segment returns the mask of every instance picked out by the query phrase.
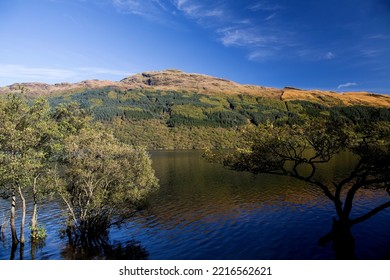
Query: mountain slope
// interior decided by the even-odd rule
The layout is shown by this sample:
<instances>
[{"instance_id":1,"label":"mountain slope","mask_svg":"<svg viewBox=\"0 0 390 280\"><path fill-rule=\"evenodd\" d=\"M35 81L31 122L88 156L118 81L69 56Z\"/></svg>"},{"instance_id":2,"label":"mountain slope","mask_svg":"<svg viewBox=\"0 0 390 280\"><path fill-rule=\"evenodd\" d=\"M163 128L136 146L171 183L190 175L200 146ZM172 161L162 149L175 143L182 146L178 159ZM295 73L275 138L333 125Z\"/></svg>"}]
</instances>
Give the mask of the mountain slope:
<instances>
[{"instance_id":1,"label":"mountain slope","mask_svg":"<svg viewBox=\"0 0 390 280\"><path fill-rule=\"evenodd\" d=\"M351 125L360 124L364 127L373 123L390 124L390 96L365 93L349 93L341 94L327 91L311 90L302 90L289 87L279 89L239 84L231 81L198 74L189 74L174 69L155 72L146 72L128 77L119 82L92 80L73 84L63 83L52 85L40 83L23 83L0 88L0 94L19 92L30 98L45 96L53 107L63 103L76 102L92 114L95 120L100 122L113 132L117 138L126 143L144 146L151 150L160 149L201 149L205 147L218 148L234 148L240 146L242 130L249 126L270 122L276 125L300 125L308 119L328 119Z\"/></svg>"},{"instance_id":2,"label":"mountain slope","mask_svg":"<svg viewBox=\"0 0 390 280\"><path fill-rule=\"evenodd\" d=\"M338 106L363 105L379 107L390 107L390 95L376 94L365 92L354 92L338 93L329 91L313 90L305 90L288 87L281 89L252 85L244 85L228 80L205 75L201 74L187 73L177 70L169 70L145 72L125 78L118 82L110 81L90 80L72 84L68 83L60 83L52 85L41 83L19 83L4 87L0 87L0 94L5 94L11 92L19 92L23 91L31 96L48 95L57 95L73 93L78 93L92 89L106 88L108 87L120 90L142 89L147 90L173 91L211 95L216 95L231 96L239 94L271 98L286 101L301 100L319 103L328 106Z\"/></svg>"},{"instance_id":3,"label":"mountain slope","mask_svg":"<svg viewBox=\"0 0 390 280\"><path fill-rule=\"evenodd\" d=\"M152 88L165 91L169 90L189 92L203 94L218 94L231 95L244 94L275 98L279 98L281 94L281 90L274 88L263 87L261 86L245 85L239 84L229 80L213 77L201 74L192 74L183 72L179 70L167 70L161 71L146 72L123 79L120 83L128 86L131 88Z\"/></svg>"},{"instance_id":4,"label":"mountain slope","mask_svg":"<svg viewBox=\"0 0 390 280\"><path fill-rule=\"evenodd\" d=\"M354 92L338 93L329 91L311 90L304 90L288 87L284 88L281 96L281 100L287 101L296 100L302 100L319 103L329 106L344 106L359 105L381 107L390 107L390 95L367 93L369 92Z\"/></svg>"}]
</instances>

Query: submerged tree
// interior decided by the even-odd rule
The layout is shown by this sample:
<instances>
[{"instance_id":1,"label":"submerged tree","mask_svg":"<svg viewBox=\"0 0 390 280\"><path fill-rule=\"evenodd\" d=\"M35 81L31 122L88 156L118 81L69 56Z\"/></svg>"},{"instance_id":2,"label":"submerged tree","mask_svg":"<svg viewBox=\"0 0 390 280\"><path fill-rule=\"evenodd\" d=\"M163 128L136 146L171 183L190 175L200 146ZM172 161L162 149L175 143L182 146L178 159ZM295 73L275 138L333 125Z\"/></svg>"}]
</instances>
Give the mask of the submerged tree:
<instances>
[{"instance_id":1,"label":"submerged tree","mask_svg":"<svg viewBox=\"0 0 390 280\"><path fill-rule=\"evenodd\" d=\"M157 187L157 181L152 168L150 159L145 150L139 149L120 143L110 134L95 127L85 127L76 134L65 138L64 147L58 181L59 192L68 209L69 217L67 231L72 240L88 246L92 246L104 242L110 227L121 222L132 215L141 205L147 195Z\"/></svg>"},{"instance_id":2,"label":"submerged tree","mask_svg":"<svg viewBox=\"0 0 390 280\"><path fill-rule=\"evenodd\" d=\"M120 143L110 133L106 132L97 124L93 124L91 116L76 103L61 105L52 111L44 99L38 99L31 105L24 99L15 95L11 95L0 101L0 193L3 198L11 198L10 220L13 246L13 253L16 249L16 244L25 242L24 232L26 215L26 205L25 194L29 192L33 199L31 222L31 235L32 240L44 238L45 234L37 223L37 203L51 193L58 193L65 203L69 213L67 228L71 240L90 246L97 242L106 241L108 230L113 224L117 224L129 217L142 205L146 197L158 184L151 165L151 160L145 150ZM20 197L22 209L20 237L18 238L15 222L16 194Z\"/></svg>"},{"instance_id":3,"label":"submerged tree","mask_svg":"<svg viewBox=\"0 0 390 280\"><path fill-rule=\"evenodd\" d=\"M206 151L205 157L212 162L218 162L229 168L240 171L248 171L256 174L265 173L293 177L319 188L334 204L337 216L334 220L331 232L319 240L321 245L333 240L333 247L336 253L336 258L347 259L354 259L354 241L350 231L352 226L366 220L374 215L390 206L390 201L378 206L360 217L351 218L353 201L357 192L364 188L381 189L390 195L390 129L388 124L383 123L361 126L349 126L339 123L318 120L308 122L300 126L288 125L279 127L268 124L249 128L244 133L245 145L233 152L223 154ZM342 150L348 150L358 156L357 164L351 168L347 177L341 179L335 178L329 180L322 178L318 170L320 166L325 164Z\"/></svg>"},{"instance_id":4,"label":"submerged tree","mask_svg":"<svg viewBox=\"0 0 390 280\"><path fill-rule=\"evenodd\" d=\"M32 191L34 200L34 211L32 217L32 224L31 228L34 232L37 222L37 203L36 196L40 187L37 184L37 178L43 174L48 168L47 162L49 157L50 143L54 129L50 116L50 109L46 101L42 99L36 100L30 107L26 100L15 95L11 95L1 102L0 115L0 179L2 194L3 197L11 197L11 211L10 220L13 244L19 243L16 232L15 221L16 193L18 193L22 203L22 214L20 234L20 242L25 243L24 230L25 226L26 210L25 191Z\"/></svg>"}]
</instances>

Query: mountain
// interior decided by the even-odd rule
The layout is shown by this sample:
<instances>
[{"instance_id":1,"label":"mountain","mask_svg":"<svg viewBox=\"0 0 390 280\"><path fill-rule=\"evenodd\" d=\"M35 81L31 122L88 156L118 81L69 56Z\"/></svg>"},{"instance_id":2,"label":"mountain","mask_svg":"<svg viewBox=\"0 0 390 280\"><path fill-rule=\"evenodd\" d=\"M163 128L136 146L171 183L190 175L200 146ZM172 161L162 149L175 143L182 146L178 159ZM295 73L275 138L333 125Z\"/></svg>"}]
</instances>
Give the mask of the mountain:
<instances>
[{"instance_id":1,"label":"mountain","mask_svg":"<svg viewBox=\"0 0 390 280\"><path fill-rule=\"evenodd\" d=\"M147 90L152 90L186 92L209 95L226 96L239 95L239 94L271 98L285 101L300 100L319 103L327 106L346 105L361 105L385 107L390 107L390 96L383 94L377 94L366 92L353 92L339 93L330 91L312 90L304 90L291 87L286 87L282 89L252 85L244 85L228 80L201 74L187 73L179 70L169 69L168 70L144 72L130 76L119 81L111 81L89 80L76 83L58 83L53 85L42 83L19 83L4 87L0 87L0 94L4 94L10 92L23 92L33 96L38 96L42 95L47 96L75 93L80 93L87 90L111 87L120 90L140 89Z\"/></svg>"},{"instance_id":2,"label":"mountain","mask_svg":"<svg viewBox=\"0 0 390 280\"><path fill-rule=\"evenodd\" d=\"M36 82L22 83L17 83L4 87L0 87L0 94L15 93L20 93L22 92L30 96L45 96L66 94L73 93L82 92L89 89L95 89L109 87L118 87L120 83L112 81L89 80L76 83L65 83L67 82L52 84L40 83Z\"/></svg>"},{"instance_id":3,"label":"mountain","mask_svg":"<svg viewBox=\"0 0 390 280\"><path fill-rule=\"evenodd\" d=\"M234 148L240 145L242 131L248 126L257 125L268 122L278 125L290 124L299 125L305 122L308 118L321 120L325 118L353 125L357 124L367 128L371 123L390 124L390 96L363 92L340 93L316 90L304 90L291 87L280 89L251 85L244 85L231 81L200 74L191 74L176 70L166 70L140 73L116 82L110 81L90 80L72 84L68 83L60 83L52 85L41 83L20 83L0 88L0 95L12 92L23 93L28 99L45 96L53 107L63 103L76 102L91 113L96 121L100 122L113 132L120 141L134 145L144 146L151 150L162 149L201 149L205 147L216 148Z\"/></svg>"},{"instance_id":4,"label":"mountain","mask_svg":"<svg viewBox=\"0 0 390 280\"><path fill-rule=\"evenodd\" d=\"M279 98L281 94L281 90L273 88L250 85L244 85L228 80L200 74L185 73L179 70L167 70L161 71L146 72L128 77L120 81L121 84L124 84L131 88L153 88L159 90L165 91L169 90L191 92L201 94L216 94L231 95L244 94L267 97Z\"/></svg>"},{"instance_id":5,"label":"mountain","mask_svg":"<svg viewBox=\"0 0 390 280\"><path fill-rule=\"evenodd\" d=\"M330 91L312 90L303 90L290 87L284 88L281 96L281 100L287 101L296 100L305 100L310 102L314 102L329 106L344 106L359 105L381 107L390 107L390 95L384 94L378 94L366 92L351 92L339 93Z\"/></svg>"}]
</instances>

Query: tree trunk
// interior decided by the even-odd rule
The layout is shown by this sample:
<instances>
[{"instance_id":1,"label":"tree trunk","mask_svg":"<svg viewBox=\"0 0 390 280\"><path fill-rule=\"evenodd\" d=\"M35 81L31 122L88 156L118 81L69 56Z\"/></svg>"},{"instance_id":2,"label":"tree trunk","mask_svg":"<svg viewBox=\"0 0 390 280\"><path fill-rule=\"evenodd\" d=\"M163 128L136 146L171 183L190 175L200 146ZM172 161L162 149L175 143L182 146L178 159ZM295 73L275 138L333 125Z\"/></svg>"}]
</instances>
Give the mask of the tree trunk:
<instances>
[{"instance_id":1,"label":"tree trunk","mask_svg":"<svg viewBox=\"0 0 390 280\"><path fill-rule=\"evenodd\" d=\"M37 203L36 205L35 200L34 202L32 215L31 222L31 229L34 230L36 229L37 225Z\"/></svg>"},{"instance_id":2,"label":"tree trunk","mask_svg":"<svg viewBox=\"0 0 390 280\"><path fill-rule=\"evenodd\" d=\"M10 260L14 260L15 258L16 252L18 245L18 243L13 243L11 247L11 251Z\"/></svg>"},{"instance_id":3,"label":"tree trunk","mask_svg":"<svg viewBox=\"0 0 390 280\"><path fill-rule=\"evenodd\" d=\"M37 185L37 178L34 178L33 189L33 209L31 221L31 230L35 230L37 226L37 192L37 188L36 183Z\"/></svg>"},{"instance_id":4,"label":"tree trunk","mask_svg":"<svg viewBox=\"0 0 390 280\"><path fill-rule=\"evenodd\" d=\"M13 191L12 196L11 208L10 219L10 224L12 236L12 243L14 244L18 244L19 242L18 238L17 237L16 229L15 224L15 216L16 200L15 191Z\"/></svg>"},{"instance_id":5,"label":"tree trunk","mask_svg":"<svg viewBox=\"0 0 390 280\"><path fill-rule=\"evenodd\" d=\"M351 233L351 229L352 225L349 219L345 219L347 220L342 219L338 220L334 220L332 229L333 233L333 250L335 251L336 259L351 260L356 259L355 252L355 241Z\"/></svg>"},{"instance_id":6,"label":"tree trunk","mask_svg":"<svg viewBox=\"0 0 390 280\"><path fill-rule=\"evenodd\" d=\"M20 231L20 240L21 244L24 244L25 242L25 236L24 232L25 224L26 208L26 204L25 199L22 192L20 185L18 188L20 199L21 197L22 205L22 215Z\"/></svg>"},{"instance_id":7,"label":"tree trunk","mask_svg":"<svg viewBox=\"0 0 390 280\"><path fill-rule=\"evenodd\" d=\"M1 229L1 236L0 240L4 239L5 235L6 219L4 214L3 213L2 223L0 227Z\"/></svg>"},{"instance_id":8,"label":"tree trunk","mask_svg":"<svg viewBox=\"0 0 390 280\"><path fill-rule=\"evenodd\" d=\"M19 251L20 255L20 260L24 260L24 246L26 246L22 243L21 242L20 249L20 253Z\"/></svg>"},{"instance_id":9,"label":"tree trunk","mask_svg":"<svg viewBox=\"0 0 390 280\"><path fill-rule=\"evenodd\" d=\"M351 233L351 229L352 225L353 225L349 219L342 219L336 220L338 219L333 218L332 230L328 233L319 239L319 245L326 246L328 242L332 241L332 248L335 253L335 259L350 260L356 259L355 252L355 241Z\"/></svg>"}]
</instances>

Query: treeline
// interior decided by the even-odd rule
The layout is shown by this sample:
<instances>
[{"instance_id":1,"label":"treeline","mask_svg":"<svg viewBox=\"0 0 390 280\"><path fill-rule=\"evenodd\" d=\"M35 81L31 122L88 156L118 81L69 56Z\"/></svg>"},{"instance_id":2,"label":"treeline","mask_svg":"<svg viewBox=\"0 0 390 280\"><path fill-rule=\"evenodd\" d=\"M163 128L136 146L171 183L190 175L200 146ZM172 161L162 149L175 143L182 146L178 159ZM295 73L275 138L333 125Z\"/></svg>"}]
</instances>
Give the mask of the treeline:
<instances>
[{"instance_id":1,"label":"treeline","mask_svg":"<svg viewBox=\"0 0 390 280\"><path fill-rule=\"evenodd\" d=\"M224 95L208 95L186 92L135 89L126 91L110 87L101 89L88 90L84 92L49 98L53 108L62 103L77 102L84 109L88 111L93 115L95 120L102 122L113 131L116 136L126 143L145 146L149 149L197 149L206 147L223 148L233 148L237 146L237 137L243 126L250 125L257 125L269 122L279 126L287 124L304 124L308 119L325 118L351 124L368 123L382 121L390 121L390 109L365 106L328 106L318 103L306 101L283 101L270 98L245 95L228 96Z\"/></svg>"}]
</instances>

